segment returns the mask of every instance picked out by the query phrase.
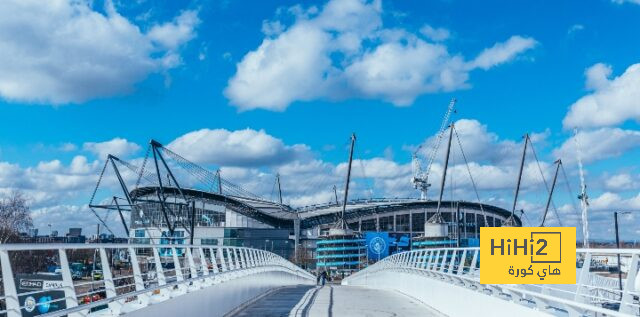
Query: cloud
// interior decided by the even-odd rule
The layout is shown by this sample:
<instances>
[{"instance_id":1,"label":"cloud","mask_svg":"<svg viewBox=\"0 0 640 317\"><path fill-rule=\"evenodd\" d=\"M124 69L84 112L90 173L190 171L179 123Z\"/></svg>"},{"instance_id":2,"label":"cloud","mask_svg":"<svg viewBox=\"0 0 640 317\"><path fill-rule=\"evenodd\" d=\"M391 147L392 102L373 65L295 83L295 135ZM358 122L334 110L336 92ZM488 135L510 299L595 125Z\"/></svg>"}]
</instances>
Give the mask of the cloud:
<instances>
[{"instance_id":1,"label":"cloud","mask_svg":"<svg viewBox=\"0 0 640 317\"><path fill-rule=\"evenodd\" d=\"M67 233L69 228L83 228L82 235L89 236L96 233L98 222L101 227L101 232L108 232L91 211L87 205L58 204L58 205L48 206L34 209L31 211L34 227L40 229L40 234L49 234L47 225L51 224L51 230L57 230L59 235L63 235ZM117 218L117 213L113 213L106 220L109 229L113 231L118 236L125 236L124 230L120 222Z\"/></svg>"},{"instance_id":2,"label":"cloud","mask_svg":"<svg viewBox=\"0 0 640 317\"><path fill-rule=\"evenodd\" d=\"M640 131L630 130L625 130L618 128L600 128L600 129L588 131L580 131L577 135L577 137L583 162L587 163L609 158L617 157L632 149L637 148L640 144ZM553 150L553 157L560 158L566 163L573 163L577 161L577 154L575 138L575 135L567 140L558 148Z\"/></svg>"},{"instance_id":3,"label":"cloud","mask_svg":"<svg viewBox=\"0 0 640 317\"><path fill-rule=\"evenodd\" d=\"M495 66L509 61L516 57L521 52L531 49L537 45L537 41L532 38L527 38L519 36L512 36L505 42L501 43L497 43L492 47L486 49L470 63L470 68L475 68L488 69Z\"/></svg>"},{"instance_id":4,"label":"cloud","mask_svg":"<svg viewBox=\"0 0 640 317\"><path fill-rule=\"evenodd\" d=\"M595 198L590 200L590 208L595 210L616 211L625 211L629 210L636 211L640 209L640 194L625 199L621 195L614 193L610 192L606 192Z\"/></svg>"},{"instance_id":5,"label":"cloud","mask_svg":"<svg viewBox=\"0 0 640 317\"><path fill-rule=\"evenodd\" d=\"M24 168L16 164L12 164L7 162L0 162L0 197L16 189L24 191L29 198L32 205L36 207L48 206L63 201L76 198L77 193L81 193L95 185L101 165L98 161L89 162L86 157L80 155L74 157L67 167L60 160L44 161L40 162L34 167L28 167Z\"/></svg>"},{"instance_id":6,"label":"cloud","mask_svg":"<svg viewBox=\"0 0 640 317\"><path fill-rule=\"evenodd\" d=\"M488 127L477 120L473 119L460 119L455 122L455 129L468 159L477 162L486 162L497 165L519 161L522 147L522 140L515 141L509 140L501 140L498 135L492 132L488 131ZM437 136L433 135L425 140L419 153L423 159L427 159L431 154L431 152L437 141ZM536 143L542 143L546 137L545 133L531 135L532 141ZM440 155L436 156L436 160L440 161L444 160L443 152L446 145L446 140L442 140L440 147ZM457 155L461 156L456 136L454 136L452 151Z\"/></svg>"},{"instance_id":7,"label":"cloud","mask_svg":"<svg viewBox=\"0 0 640 317\"><path fill-rule=\"evenodd\" d=\"M83 144L83 150L91 152L101 159L105 159L110 154L122 158L128 157L136 152L140 149L140 146L135 143L127 141L126 139L120 138L115 138L111 140L103 142L87 142Z\"/></svg>"},{"instance_id":8,"label":"cloud","mask_svg":"<svg viewBox=\"0 0 640 317\"><path fill-rule=\"evenodd\" d=\"M197 12L185 11L171 22L152 26L147 34L137 26L117 12L110 0L105 2L104 14L94 10L89 1L56 0L47 3L31 0L8 0L0 2L0 96L10 101L49 104L80 103L97 98L129 93L137 82L144 80L149 74L163 72L180 64L180 57L177 51L180 45L193 38L197 20Z\"/></svg>"},{"instance_id":9,"label":"cloud","mask_svg":"<svg viewBox=\"0 0 640 317\"><path fill-rule=\"evenodd\" d=\"M190 132L172 141L167 147L188 159L197 163L230 166L267 166L278 165L311 155L310 150L306 145L299 144L288 146L278 139L268 134L263 130L248 129L232 131L221 129L202 129L197 131Z\"/></svg>"},{"instance_id":10,"label":"cloud","mask_svg":"<svg viewBox=\"0 0 640 317\"><path fill-rule=\"evenodd\" d=\"M57 149L63 152L70 152L75 151L77 150L77 146L75 144L71 143L62 143Z\"/></svg>"},{"instance_id":11,"label":"cloud","mask_svg":"<svg viewBox=\"0 0 640 317\"><path fill-rule=\"evenodd\" d=\"M614 3L619 4L629 3L636 4L640 4L640 0L610 0Z\"/></svg>"},{"instance_id":12,"label":"cloud","mask_svg":"<svg viewBox=\"0 0 640 317\"><path fill-rule=\"evenodd\" d=\"M605 184L606 188L613 191L622 191L634 189L637 189L639 184L637 178L627 173L623 173L619 174L616 174L606 179Z\"/></svg>"},{"instance_id":13,"label":"cloud","mask_svg":"<svg viewBox=\"0 0 640 317\"><path fill-rule=\"evenodd\" d=\"M436 42L443 41L449 38L450 36L450 31L444 28L434 28L431 26L426 24L421 28L420 29L420 33L422 34L431 40Z\"/></svg>"},{"instance_id":14,"label":"cloud","mask_svg":"<svg viewBox=\"0 0 640 317\"><path fill-rule=\"evenodd\" d=\"M610 79L612 71L611 66L599 63L592 66L585 71L586 79L586 87L593 92L581 98L571 105L569 110L563 121L564 128L610 126L622 123L628 120L640 121L640 89L636 89L640 86L640 64L634 64L628 67L624 73L617 77Z\"/></svg>"},{"instance_id":15,"label":"cloud","mask_svg":"<svg viewBox=\"0 0 640 317\"><path fill-rule=\"evenodd\" d=\"M147 35L152 41L160 45L164 48L170 50L175 50L185 43L196 37L195 30L196 26L200 23L197 12L188 10L184 11L171 22L164 23L159 25L155 25L148 31Z\"/></svg>"},{"instance_id":16,"label":"cloud","mask_svg":"<svg viewBox=\"0 0 640 317\"><path fill-rule=\"evenodd\" d=\"M570 35L571 35L577 32L584 30L584 25L580 24L574 24L568 29L567 34Z\"/></svg>"},{"instance_id":17,"label":"cloud","mask_svg":"<svg viewBox=\"0 0 640 317\"><path fill-rule=\"evenodd\" d=\"M351 98L373 98L385 100L399 106L409 105L421 94L468 88L469 72L478 68L487 69L511 60L517 55L535 46L537 42L530 38L515 36L484 51L475 59L468 63L460 54L450 54L447 47L440 43L432 43L417 35L400 28L384 28L382 21L382 7L380 1L348 0L341 1L331 0L321 10L313 6L307 10L297 6L289 10L296 17L292 25L277 21L264 22L263 29L266 36L258 48L247 53L237 65L236 73L229 81L223 94L241 111L261 108L276 111L283 111L293 102L321 99L340 100ZM443 40L448 31L425 26L422 30L423 35L431 40Z\"/></svg>"}]
</instances>

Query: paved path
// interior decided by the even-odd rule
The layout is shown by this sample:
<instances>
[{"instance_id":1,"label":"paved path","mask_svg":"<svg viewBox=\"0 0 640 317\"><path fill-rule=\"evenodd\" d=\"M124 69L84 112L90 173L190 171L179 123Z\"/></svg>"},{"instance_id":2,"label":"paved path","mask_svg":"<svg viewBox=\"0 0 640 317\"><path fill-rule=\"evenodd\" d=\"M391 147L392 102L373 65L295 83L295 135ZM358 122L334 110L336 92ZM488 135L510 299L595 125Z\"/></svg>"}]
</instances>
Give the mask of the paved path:
<instances>
[{"instance_id":1,"label":"paved path","mask_svg":"<svg viewBox=\"0 0 640 317\"><path fill-rule=\"evenodd\" d=\"M396 316L437 316L427 307L417 301L396 292L351 286L327 285L328 286L315 288L307 286L287 287L272 293L255 302L233 316L263 316L320 317L365 316L369 317Z\"/></svg>"}]
</instances>

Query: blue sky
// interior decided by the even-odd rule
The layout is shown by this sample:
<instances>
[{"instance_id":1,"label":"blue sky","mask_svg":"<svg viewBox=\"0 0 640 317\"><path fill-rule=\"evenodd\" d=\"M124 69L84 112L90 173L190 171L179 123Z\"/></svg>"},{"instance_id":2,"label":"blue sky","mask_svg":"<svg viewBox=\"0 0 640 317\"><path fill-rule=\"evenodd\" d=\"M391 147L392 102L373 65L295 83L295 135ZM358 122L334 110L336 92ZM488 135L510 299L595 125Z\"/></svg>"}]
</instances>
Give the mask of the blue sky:
<instances>
[{"instance_id":1,"label":"blue sky","mask_svg":"<svg viewBox=\"0 0 640 317\"><path fill-rule=\"evenodd\" d=\"M640 142L640 73L632 66L640 61L640 4L635 1L435 1L427 2L357 1L262 1L250 3L235 1L191 1L165 3L152 1L95 1L70 3L59 0L43 11L39 2L19 1L0 4L4 17L0 23L0 142L0 195L19 188L32 196L36 225L42 227L53 219L68 219L70 225L94 223L85 207L107 151L134 161L142 159L148 140L154 138L205 167L227 169L229 177L268 197L276 171L288 177L290 203L300 205L327 200L333 183L341 187L349 133L358 133L357 153L363 172L354 195L366 197L371 186L376 196L416 196L410 185L412 147L432 142L450 98L456 97L460 132L468 158L479 166L473 168L483 200L508 207L515 184L514 173L523 133L531 132L547 178L553 170L552 161L562 155L574 192L579 188L571 129L579 128L593 208L593 231L602 238L610 237L610 210L640 210L640 173L637 166ZM533 171L521 205L534 219L544 202L544 187ZM564 192L555 199L565 223L580 226L571 208L571 196ZM465 175L459 175L457 197L473 200ZM308 173L320 179L312 185L324 188L317 193L301 189ZM634 228L623 229L627 240L639 237L635 215L627 215ZM434 166L434 178L442 171L440 159ZM463 164L454 151L454 163Z\"/></svg>"}]
</instances>

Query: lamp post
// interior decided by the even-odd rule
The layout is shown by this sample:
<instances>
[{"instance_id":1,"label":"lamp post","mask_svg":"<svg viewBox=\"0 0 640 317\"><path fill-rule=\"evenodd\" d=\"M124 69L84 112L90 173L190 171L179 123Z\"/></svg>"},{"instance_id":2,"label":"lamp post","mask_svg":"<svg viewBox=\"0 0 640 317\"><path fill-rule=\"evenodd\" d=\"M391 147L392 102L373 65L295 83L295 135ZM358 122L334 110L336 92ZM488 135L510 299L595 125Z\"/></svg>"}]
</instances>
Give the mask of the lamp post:
<instances>
[{"instance_id":1,"label":"lamp post","mask_svg":"<svg viewBox=\"0 0 640 317\"><path fill-rule=\"evenodd\" d=\"M618 214L627 214L631 213L629 211L621 212L615 211L614 214L615 233L616 241L616 245L617 249L620 249L619 233L618 224ZM621 261L620 254L618 251L617 256L617 264L618 274L619 284L619 288L622 292L622 287L621 266Z\"/></svg>"}]
</instances>

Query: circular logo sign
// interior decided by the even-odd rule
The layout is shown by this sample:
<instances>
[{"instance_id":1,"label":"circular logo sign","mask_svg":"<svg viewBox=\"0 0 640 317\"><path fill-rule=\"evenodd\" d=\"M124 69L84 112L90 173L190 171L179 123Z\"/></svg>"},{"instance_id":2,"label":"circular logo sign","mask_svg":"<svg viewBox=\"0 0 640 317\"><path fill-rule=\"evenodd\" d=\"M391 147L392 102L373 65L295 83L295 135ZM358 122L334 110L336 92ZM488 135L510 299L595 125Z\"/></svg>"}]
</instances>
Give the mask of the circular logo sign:
<instances>
[{"instance_id":1,"label":"circular logo sign","mask_svg":"<svg viewBox=\"0 0 640 317\"><path fill-rule=\"evenodd\" d=\"M34 297L33 296L29 296L25 298L24 303L24 309L28 312L33 312L35 309L36 305L36 301Z\"/></svg>"},{"instance_id":2,"label":"circular logo sign","mask_svg":"<svg viewBox=\"0 0 640 317\"><path fill-rule=\"evenodd\" d=\"M370 248L371 252L378 255L384 253L387 247L386 241L383 238L379 237L374 237L370 242Z\"/></svg>"}]
</instances>

